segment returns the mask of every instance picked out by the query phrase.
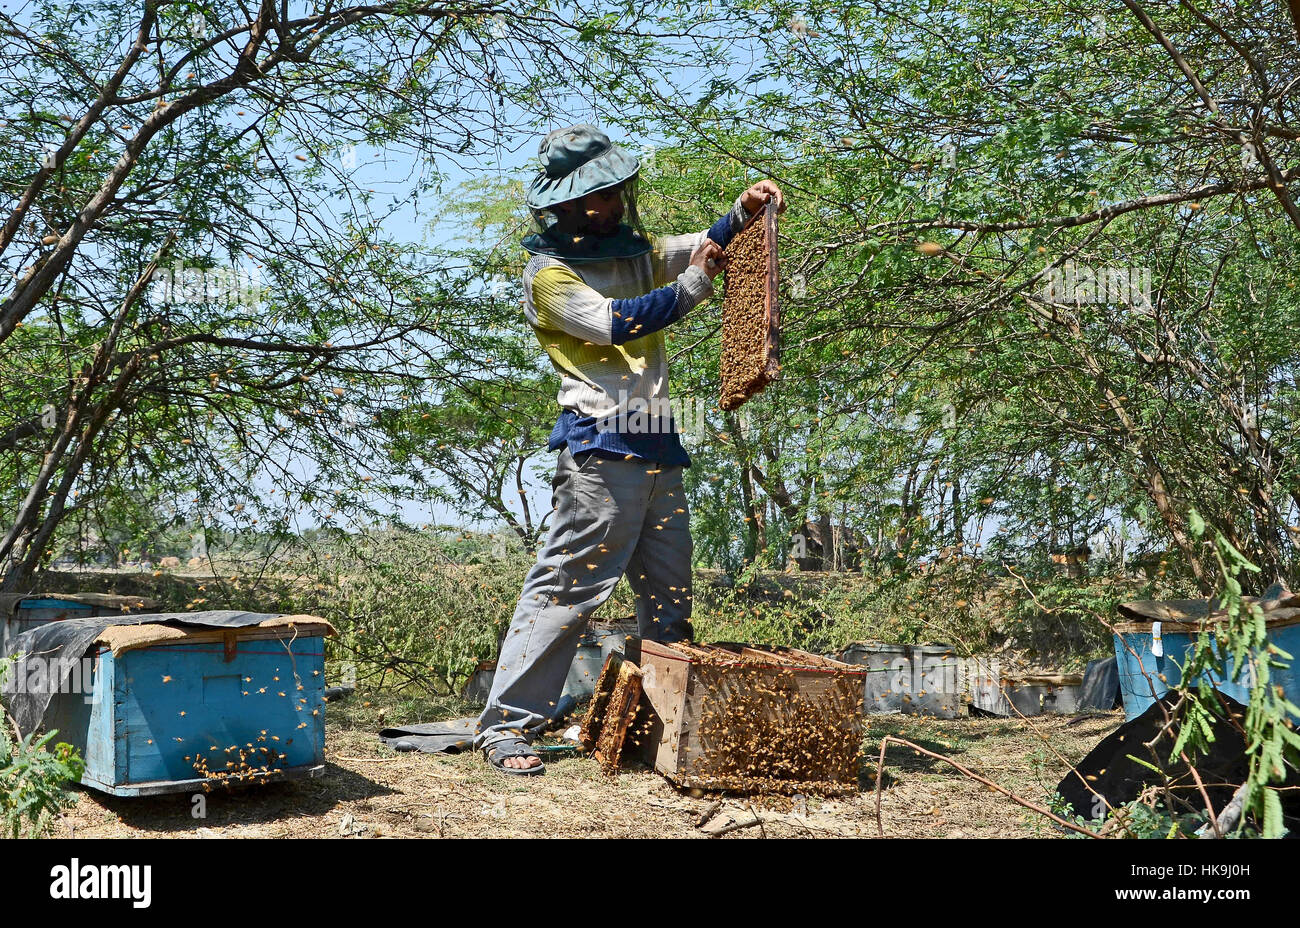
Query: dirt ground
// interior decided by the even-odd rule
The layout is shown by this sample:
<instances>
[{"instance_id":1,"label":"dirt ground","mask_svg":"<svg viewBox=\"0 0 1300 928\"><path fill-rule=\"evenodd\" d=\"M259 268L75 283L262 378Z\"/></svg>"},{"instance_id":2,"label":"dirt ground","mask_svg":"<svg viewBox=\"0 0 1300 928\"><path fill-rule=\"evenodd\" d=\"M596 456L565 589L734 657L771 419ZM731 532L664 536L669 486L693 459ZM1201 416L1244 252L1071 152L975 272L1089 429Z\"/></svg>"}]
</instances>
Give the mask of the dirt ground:
<instances>
[{"instance_id":1,"label":"dirt ground","mask_svg":"<svg viewBox=\"0 0 1300 928\"><path fill-rule=\"evenodd\" d=\"M379 742L373 733L388 724L472 714L467 706L436 705L358 694L329 709L324 777L206 794L201 818L191 795L125 799L79 788L74 805L55 821L54 836L264 838L333 837L709 837L696 822L719 799L713 827L759 819L760 824L730 831L720 838L876 837L874 775L881 737L890 733L952 758L1027 799L1045 805L1064 771L1124 720L1120 712L1080 719L1049 716L1030 720L977 718L943 721L904 716L868 716L861 789L842 798L686 795L645 767L625 769L615 777L604 775L591 758L577 757L549 761L545 777L510 778L489 768L478 753L455 756L394 753ZM885 837L1049 837L1061 834L1052 823L933 759L892 744L887 757L881 813Z\"/></svg>"}]
</instances>

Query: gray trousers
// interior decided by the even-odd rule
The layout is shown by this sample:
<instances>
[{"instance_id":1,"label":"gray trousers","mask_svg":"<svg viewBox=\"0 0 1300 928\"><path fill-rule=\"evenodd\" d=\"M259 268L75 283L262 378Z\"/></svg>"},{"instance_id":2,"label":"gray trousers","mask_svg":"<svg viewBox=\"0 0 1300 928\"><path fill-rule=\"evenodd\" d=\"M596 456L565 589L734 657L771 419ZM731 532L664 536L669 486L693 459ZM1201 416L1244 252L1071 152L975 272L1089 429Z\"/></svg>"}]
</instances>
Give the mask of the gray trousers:
<instances>
[{"instance_id":1,"label":"gray trousers","mask_svg":"<svg viewBox=\"0 0 1300 928\"><path fill-rule=\"evenodd\" d=\"M617 460L584 453L576 460L566 447L559 455L553 483L554 519L536 564L530 569L502 647L486 707L480 719L474 745L480 748L507 737L528 736L530 730L550 716L562 691L580 639L592 613L607 599L625 572L634 594L640 636L665 643L692 637L691 539L681 466L665 467L639 459Z\"/></svg>"}]
</instances>

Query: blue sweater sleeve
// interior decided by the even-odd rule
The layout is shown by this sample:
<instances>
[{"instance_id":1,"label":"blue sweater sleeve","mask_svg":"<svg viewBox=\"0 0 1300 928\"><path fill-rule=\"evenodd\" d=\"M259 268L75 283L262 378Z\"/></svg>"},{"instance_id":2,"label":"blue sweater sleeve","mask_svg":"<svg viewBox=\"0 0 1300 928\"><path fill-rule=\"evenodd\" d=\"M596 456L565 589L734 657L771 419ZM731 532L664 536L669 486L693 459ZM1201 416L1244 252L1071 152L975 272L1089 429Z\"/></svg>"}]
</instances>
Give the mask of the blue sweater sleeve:
<instances>
[{"instance_id":1,"label":"blue sweater sleeve","mask_svg":"<svg viewBox=\"0 0 1300 928\"><path fill-rule=\"evenodd\" d=\"M681 318L689 307L680 293L678 284L674 283L656 289L640 297L612 300L611 343L618 345L652 333L664 328Z\"/></svg>"},{"instance_id":2,"label":"blue sweater sleeve","mask_svg":"<svg viewBox=\"0 0 1300 928\"><path fill-rule=\"evenodd\" d=\"M719 218L710 228L708 232L708 237L724 249L736 232L732 227L732 213L728 212Z\"/></svg>"},{"instance_id":3,"label":"blue sweater sleeve","mask_svg":"<svg viewBox=\"0 0 1300 928\"><path fill-rule=\"evenodd\" d=\"M749 216L738 198L729 212L721 216L708 230L708 237L724 249L733 237L742 229Z\"/></svg>"},{"instance_id":4,"label":"blue sweater sleeve","mask_svg":"<svg viewBox=\"0 0 1300 928\"><path fill-rule=\"evenodd\" d=\"M712 281L702 269L688 266L673 283L656 289L640 297L610 300L611 343L619 345L658 331L682 318L691 308L713 294Z\"/></svg>"}]
</instances>

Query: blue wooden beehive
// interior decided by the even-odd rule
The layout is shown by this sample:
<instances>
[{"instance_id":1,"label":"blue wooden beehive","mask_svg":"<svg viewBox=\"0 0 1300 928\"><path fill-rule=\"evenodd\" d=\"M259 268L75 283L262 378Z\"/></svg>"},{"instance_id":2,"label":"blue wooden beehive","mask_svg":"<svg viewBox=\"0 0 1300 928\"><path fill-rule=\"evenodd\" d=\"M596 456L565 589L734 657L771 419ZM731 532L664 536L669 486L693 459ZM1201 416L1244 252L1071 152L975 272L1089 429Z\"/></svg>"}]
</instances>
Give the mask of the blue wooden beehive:
<instances>
[{"instance_id":1,"label":"blue wooden beehive","mask_svg":"<svg viewBox=\"0 0 1300 928\"><path fill-rule=\"evenodd\" d=\"M86 662L84 693L58 693L51 702L43 727L60 731L56 739L77 746L86 764L82 784L118 796L204 791L212 787L318 775L323 772L325 727L324 636L333 632L328 623L300 616L297 624L202 630L168 628L156 643L141 640L140 630L162 626L124 626L108 630L136 637L136 642L99 644Z\"/></svg>"},{"instance_id":2,"label":"blue wooden beehive","mask_svg":"<svg viewBox=\"0 0 1300 928\"><path fill-rule=\"evenodd\" d=\"M0 594L0 621L4 622L3 637L7 639L50 622L68 619L138 613L154 609L157 603L145 597L97 593L73 593L69 594Z\"/></svg>"},{"instance_id":3,"label":"blue wooden beehive","mask_svg":"<svg viewBox=\"0 0 1300 928\"><path fill-rule=\"evenodd\" d=\"M1213 641L1215 624L1224 616L1214 611L1209 600L1178 600L1165 602L1143 602L1125 603L1118 609L1123 620L1114 626L1114 643L1120 686L1126 718L1133 720L1182 680L1182 672L1203 625ZM1294 658L1288 667L1270 669L1270 681L1280 686L1291 701L1300 705L1300 609L1293 605L1293 596L1287 591L1271 591L1258 599L1247 597L1247 601L1259 602L1264 611L1268 641ZM1225 663L1225 674L1210 676L1211 685L1242 704L1248 704L1251 684L1244 673L1235 682L1233 661L1230 657Z\"/></svg>"}]
</instances>

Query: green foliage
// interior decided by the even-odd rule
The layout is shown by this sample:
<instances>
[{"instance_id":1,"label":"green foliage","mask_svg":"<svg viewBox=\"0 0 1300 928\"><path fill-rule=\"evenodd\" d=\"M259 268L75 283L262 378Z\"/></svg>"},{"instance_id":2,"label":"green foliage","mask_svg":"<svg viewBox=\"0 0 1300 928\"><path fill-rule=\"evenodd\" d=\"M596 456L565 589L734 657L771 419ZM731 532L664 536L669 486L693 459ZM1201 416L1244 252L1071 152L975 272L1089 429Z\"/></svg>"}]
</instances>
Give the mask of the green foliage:
<instances>
[{"instance_id":1,"label":"green foliage","mask_svg":"<svg viewBox=\"0 0 1300 928\"><path fill-rule=\"evenodd\" d=\"M1032 594L1016 579L999 570L968 561L943 564L923 572L904 572L881 578L848 574L803 574L763 571L750 564L734 575L698 574L694 621L701 639L763 641L825 652L837 651L856 641L877 640L911 644L946 643L965 655L1010 650L1065 668L1081 667L1088 659L1111 652L1112 642L1107 625L1114 622L1118 602L1151 595L1155 584L1109 577L1035 580Z\"/></svg>"},{"instance_id":2,"label":"green foliage","mask_svg":"<svg viewBox=\"0 0 1300 928\"><path fill-rule=\"evenodd\" d=\"M1243 603L1241 572L1259 572L1259 568L1216 531L1212 550L1223 580L1218 601L1227 618L1199 634L1183 671L1183 681L1178 688L1185 698L1180 719L1179 733L1170 756L1186 751L1193 756L1205 752L1214 741L1211 721L1227 717L1210 679L1229 679L1245 686L1249 694L1243 727L1249 770L1244 786L1244 807L1253 815L1264 838L1279 837L1286 832L1277 785L1293 777L1300 768L1300 736L1295 730L1300 708L1290 701L1282 687L1272 681L1272 671L1288 667L1293 657L1268 641L1265 615L1256 603ZM1199 539L1208 531L1204 519L1193 510L1188 523Z\"/></svg>"},{"instance_id":3,"label":"green foliage","mask_svg":"<svg viewBox=\"0 0 1300 928\"><path fill-rule=\"evenodd\" d=\"M58 731L52 731L38 738L30 734L20 739L9 727L9 718L0 706L0 834L9 838L38 837L47 830L53 815L74 801L74 796L63 788L66 783L80 781L85 765L78 753L67 743L59 742L49 747ZM13 660L0 658L0 681L10 672Z\"/></svg>"},{"instance_id":4,"label":"green foliage","mask_svg":"<svg viewBox=\"0 0 1300 928\"><path fill-rule=\"evenodd\" d=\"M1159 839L1192 838L1207 822L1206 812L1171 814L1158 794L1153 792L1150 797L1143 797L1110 809L1100 822L1072 814L1070 807L1059 795L1054 795L1050 807L1053 812L1079 826L1109 838L1122 839ZM1087 838L1086 834L1070 833L1071 838Z\"/></svg>"},{"instance_id":5,"label":"green foliage","mask_svg":"<svg viewBox=\"0 0 1300 928\"><path fill-rule=\"evenodd\" d=\"M337 535L284 548L261 569L259 581L223 593L227 607L317 615L333 623L340 634L328 642L332 680L351 675L365 687L419 691L435 697L459 693L479 662L496 658L499 642L513 614L525 576L536 559L508 530L486 535L442 531L418 532L402 529L374 529L351 536ZM604 615L626 614L632 610L623 593L603 608Z\"/></svg>"},{"instance_id":6,"label":"green foliage","mask_svg":"<svg viewBox=\"0 0 1300 928\"><path fill-rule=\"evenodd\" d=\"M1009 609L1000 630L1019 649L1031 652L1042 661L1066 668L1081 667L1085 659L1110 652L1113 647L1112 633L1107 626L1115 620L1117 604L1129 600L1151 598L1156 595L1157 584L1151 582L1127 581L1114 577L1105 576L1083 580L1055 577L1032 582L1033 596L1021 588L1020 594L1008 600Z\"/></svg>"}]
</instances>

